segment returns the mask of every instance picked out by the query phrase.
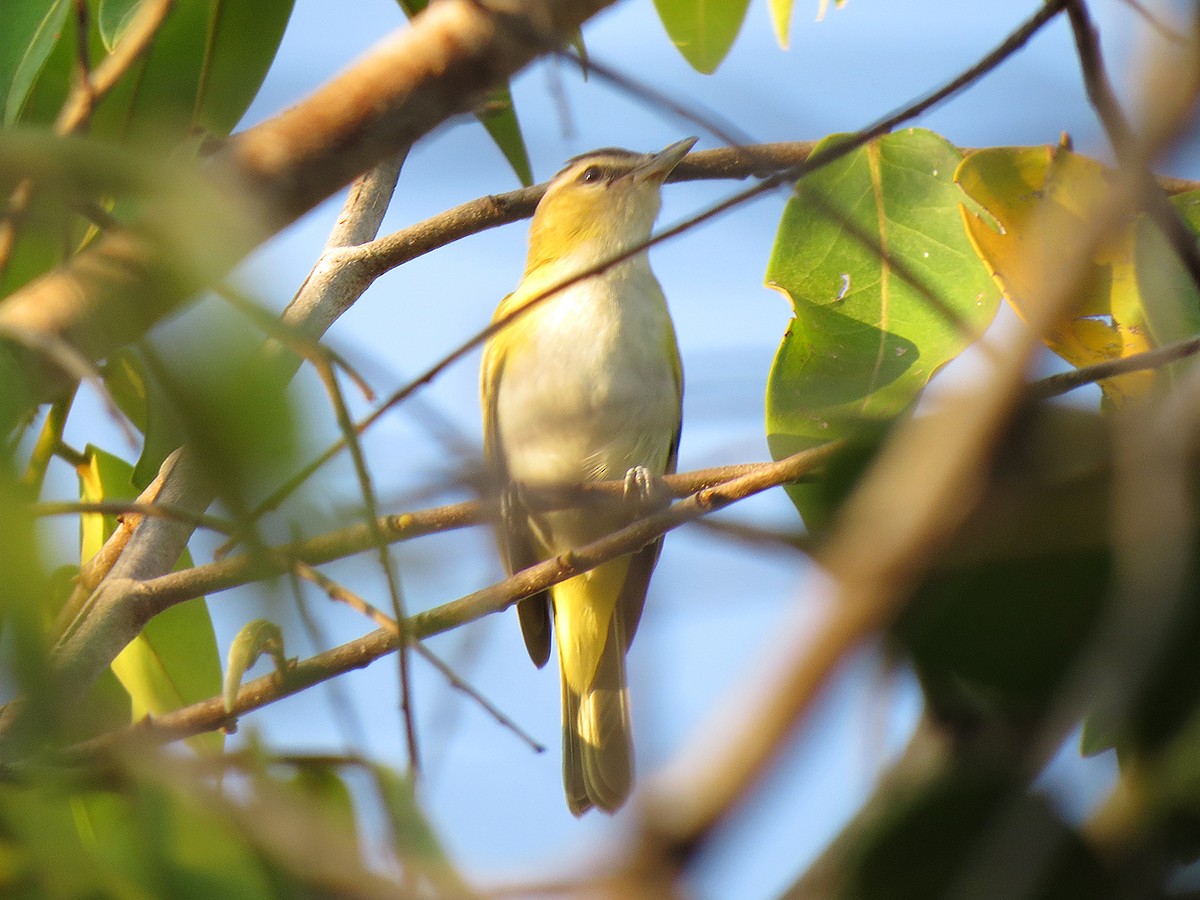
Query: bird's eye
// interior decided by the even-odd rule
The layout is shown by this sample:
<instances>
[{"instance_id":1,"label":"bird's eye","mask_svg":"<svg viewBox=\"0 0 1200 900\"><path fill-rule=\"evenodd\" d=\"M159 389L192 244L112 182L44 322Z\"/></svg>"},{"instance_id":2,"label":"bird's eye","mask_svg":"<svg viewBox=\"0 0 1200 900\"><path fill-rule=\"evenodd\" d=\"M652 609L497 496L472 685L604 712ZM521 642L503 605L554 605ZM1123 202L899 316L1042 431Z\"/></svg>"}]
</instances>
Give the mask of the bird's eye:
<instances>
[{"instance_id":1,"label":"bird's eye","mask_svg":"<svg viewBox=\"0 0 1200 900\"><path fill-rule=\"evenodd\" d=\"M602 179L603 173L600 167L592 165L585 169L578 178L579 183L589 184L598 182Z\"/></svg>"}]
</instances>

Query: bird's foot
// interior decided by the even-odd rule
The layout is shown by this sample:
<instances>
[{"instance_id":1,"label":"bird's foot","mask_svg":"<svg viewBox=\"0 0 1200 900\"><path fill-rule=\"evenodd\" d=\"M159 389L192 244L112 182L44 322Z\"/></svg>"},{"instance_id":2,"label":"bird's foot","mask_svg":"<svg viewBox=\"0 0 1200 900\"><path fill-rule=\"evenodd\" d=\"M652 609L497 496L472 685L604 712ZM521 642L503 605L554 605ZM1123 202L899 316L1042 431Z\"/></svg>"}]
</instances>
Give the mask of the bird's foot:
<instances>
[{"instance_id":1,"label":"bird's foot","mask_svg":"<svg viewBox=\"0 0 1200 900\"><path fill-rule=\"evenodd\" d=\"M637 465L627 470L624 481L624 499L639 514L661 508L669 502L670 495L661 477L655 475L645 466Z\"/></svg>"}]
</instances>

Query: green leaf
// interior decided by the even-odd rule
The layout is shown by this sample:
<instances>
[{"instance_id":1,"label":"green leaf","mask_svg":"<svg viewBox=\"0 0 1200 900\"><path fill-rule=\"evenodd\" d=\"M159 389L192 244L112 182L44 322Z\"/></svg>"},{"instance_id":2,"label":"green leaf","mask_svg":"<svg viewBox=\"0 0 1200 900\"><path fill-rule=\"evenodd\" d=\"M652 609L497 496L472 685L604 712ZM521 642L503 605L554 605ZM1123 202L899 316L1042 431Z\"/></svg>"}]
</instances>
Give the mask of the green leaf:
<instances>
[{"instance_id":1,"label":"green leaf","mask_svg":"<svg viewBox=\"0 0 1200 900\"><path fill-rule=\"evenodd\" d=\"M1158 227L1146 216L1137 224L1134 253L1136 276L1149 329L1156 343L1162 345L1200 334L1200 293ZM1200 233L1200 190L1173 197L1171 202L1194 233Z\"/></svg>"},{"instance_id":2,"label":"green leaf","mask_svg":"<svg viewBox=\"0 0 1200 900\"><path fill-rule=\"evenodd\" d=\"M377 793L388 817L395 854L407 873L427 877L440 892L455 896L469 896L475 892L460 878L432 826L419 807L411 778L382 765L372 765L371 770L376 783Z\"/></svg>"},{"instance_id":3,"label":"green leaf","mask_svg":"<svg viewBox=\"0 0 1200 900\"><path fill-rule=\"evenodd\" d=\"M488 95L483 108L477 113L479 120L484 126L518 177L522 185L527 186L533 184L533 179L530 161L510 92L506 87L493 91Z\"/></svg>"},{"instance_id":4,"label":"green leaf","mask_svg":"<svg viewBox=\"0 0 1200 900\"><path fill-rule=\"evenodd\" d=\"M831 440L874 430L908 408L935 372L969 345L992 322L1000 295L964 235L958 207L967 200L951 178L962 154L938 135L917 128L885 136L802 178L784 212L766 275L766 283L789 298L796 314L777 352L768 383L766 416L769 446L776 459ZM821 526L830 510L820 488L802 484L788 489L810 528ZM840 139L835 136L819 144L818 152Z\"/></svg>"},{"instance_id":5,"label":"green leaf","mask_svg":"<svg viewBox=\"0 0 1200 900\"><path fill-rule=\"evenodd\" d=\"M173 346L161 360L155 351L145 350L149 373L162 388L174 419L227 508L236 517L249 508L249 497L265 483L274 483L280 471L287 471L295 457L296 439L295 409L288 395L286 378L262 355L259 335L241 320L211 318L199 324L187 336L187 346Z\"/></svg>"},{"instance_id":6,"label":"green leaf","mask_svg":"<svg viewBox=\"0 0 1200 900\"><path fill-rule=\"evenodd\" d=\"M289 786L302 796L305 802L339 834L344 834L357 844L358 830L352 793L334 765L318 761L298 762Z\"/></svg>"},{"instance_id":7,"label":"green leaf","mask_svg":"<svg viewBox=\"0 0 1200 900\"><path fill-rule=\"evenodd\" d=\"M5 90L4 125L10 125L18 119L33 87L49 57L62 36L63 26L72 4L69 0L53 0L49 5L43 0L9 0L4 11L5 33L0 43L0 89Z\"/></svg>"},{"instance_id":8,"label":"green leaf","mask_svg":"<svg viewBox=\"0 0 1200 900\"><path fill-rule=\"evenodd\" d=\"M533 182L532 169L509 89L506 85L493 90L485 100L482 108L476 111L476 115L509 163L523 186L530 186ZM429 0L396 0L398 4L407 17L412 18L426 8ZM577 47L582 48L582 37L578 36Z\"/></svg>"},{"instance_id":9,"label":"green leaf","mask_svg":"<svg viewBox=\"0 0 1200 900\"><path fill-rule=\"evenodd\" d=\"M740 30L748 8L749 0L655 0L655 6L670 38L687 62L695 69L705 74L713 73L729 52Z\"/></svg>"},{"instance_id":10,"label":"green leaf","mask_svg":"<svg viewBox=\"0 0 1200 900\"><path fill-rule=\"evenodd\" d=\"M112 663L112 670L131 697L133 721L138 721L148 715L159 715L216 695L221 685L220 660L210 618L204 598L196 598L173 607L154 617ZM137 496L132 481L133 469L127 462L89 445L85 452L86 462L78 468L81 497L83 501L132 500ZM117 526L116 516L85 512L81 517L81 563L86 563L103 545ZM217 732L189 738L189 743L198 750L221 750L224 737ZM190 555L185 551L177 568L191 567Z\"/></svg>"},{"instance_id":11,"label":"green leaf","mask_svg":"<svg viewBox=\"0 0 1200 900\"><path fill-rule=\"evenodd\" d=\"M144 0L100 0L97 17L97 24L102 41L106 50L111 52L120 40Z\"/></svg>"},{"instance_id":12,"label":"green leaf","mask_svg":"<svg viewBox=\"0 0 1200 900\"><path fill-rule=\"evenodd\" d=\"M143 448L134 470L133 484L140 489L147 487L157 474L165 458L183 443L183 435L162 388L147 369L141 353L133 348L124 348L110 357L101 370L106 387L120 409L144 435Z\"/></svg>"},{"instance_id":13,"label":"green leaf","mask_svg":"<svg viewBox=\"0 0 1200 900\"><path fill-rule=\"evenodd\" d=\"M210 4L207 45L196 100L196 124L217 135L226 136L237 123L257 93L275 56L294 6L294 0L217 0Z\"/></svg>"},{"instance_id":14,"label":"green leaf","mask_svg":"<svg viewBox=\"0 0 1200 900\"><path fill-rule=\"evenodd\" d=\"M227 712L232 711L240 685L245 674L264 653L269 653L275 660L277 671L282 673L286 667L282 632L278 625L265 619L258 619L250 622L241 629L230 646L222 693L225 708Z\"/></svg>"}]
</instances>

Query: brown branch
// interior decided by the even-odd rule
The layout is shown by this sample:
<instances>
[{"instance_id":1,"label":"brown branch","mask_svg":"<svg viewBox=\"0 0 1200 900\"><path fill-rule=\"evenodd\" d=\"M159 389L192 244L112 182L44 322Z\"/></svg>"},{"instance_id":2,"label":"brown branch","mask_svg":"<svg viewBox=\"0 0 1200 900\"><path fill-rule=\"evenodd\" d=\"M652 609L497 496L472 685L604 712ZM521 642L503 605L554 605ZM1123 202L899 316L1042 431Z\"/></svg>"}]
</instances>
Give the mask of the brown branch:
<instances>
[{"instance_id":1,"label":"brown branch","mask_svg":"<svg viewBox=\"0 0 1200 900\"><path fill-rule=\"evenodd\" d=\"M534 566L486 588L408 618L406 632L414 642L506 609L518 600L611 559L634 552L678 526L772 487L790 483L827 462L841 447L841 442L832 442L776 462L758 465L751 471L714 486L704 487L663 511L644 518L601 539ZM219 696L92 740L63 752L71 759L89 755L131 737L164 743L196 734L233 725L237 717L346 672L363 667L397 649L400 639L390 629L382 629L298 663L282 677L273 673L242 685L230 714Z\"/></svg>"},{"instance_id":2,"label":"brown branch","mask_svg":"<svg viewBox=\"0 0 1200 900\"><path fill-rule=\"evenodd\" d=\"M1026 395L1033 400L1046 399L1064 394L1086 385L1127 373L1160 368L1200 352L1200 336L1185 339L1160 347L1118 359L1103 362L1048 376L1030 384Z\"/></svg>"},{"instance_id":3,"label":"brown branch","mask_svg":"<svg viewBox=\"0 0 1200 900\"><path fill-rule=\"evenodd\" d=\"M549 39L575 32L581 23L612 0L498 0L493 8L472 0L440 0L369 53L360 62L284 114L237 137L210 160L209 180L236 195L260 199L274 228L282 226L378 160L396 157L397 150L473 103L476 97L544 52ZM30 283L0 303L0 328L37 330L79 347L89 358L100 358L137 336L178 307L203 280L202 272L164 271L165 262L174 256L158 244L170 237L154 228L107 234L66 266ZM139 598L144 581L170 571L191 534L187 526L154 518L146 521L87 604L90 615L77 617L52 652L53 674L64 696L80 696L158 610ZM7 346L0 357L14 377L7 409L18 413L22 404L54 396L63 384L62 373L35 356ZM193 229L222 238L212 243L209 273L234 264L265 235L220 210L204 223L189 209ZM211 487L200 467L185 454L163 485L164 498L176 505L202 510L212 499ZM31 709L16 701L0 712L0 746L19 747ZM537 27L539 42L531 44L522 17ZM169 217L174 207L169 201L156 212Z\"/></svg>"},{"instance_id":4,"label":"brown branch","mask_svg":"<svg viewBox=\"0 0 1200 900\"><path fill-rule=\"evenodd\" d=\"M366 551L374 545L365 524L358 524L332 533L274 548L265 554L247 553L216 562L162 575L144 582L139 589L139 597L158 612L191 598L214 593L286 573L297 559L313 566ZM479 501L465 502L379 518L379 526L389 543L396 543L435 533L489 523L495 519L494 510ZM769 471L779 463L753 463L697 470L662 477L662 484L677 498L709 488L725 484L736 478ZM597 497L606 497L617 503L623 502L624 482L618 480L587 485L529 489L524 496L527 502L538 508L553 509Z\"/></svg>"},{"instance_id":5,"label":"brown branch","mask_svg":"<svg viewBox=\"0 0 1200 900\"><path fill-rule=\"evenodd\" d=\"M378 561L383 571L395 622L402 623L408 620L398 574L390 556L388 541L378 521L376 496L369 468L333 368L327 361L318 360L316 369L329 395L339 430L348 446L363 503L364 522ZM398 671L402 716L410 769L416 778L421 773L421 760L417 738L410 670L409 641L404 639L400 646Z\"/></svg>"}]
</instances>

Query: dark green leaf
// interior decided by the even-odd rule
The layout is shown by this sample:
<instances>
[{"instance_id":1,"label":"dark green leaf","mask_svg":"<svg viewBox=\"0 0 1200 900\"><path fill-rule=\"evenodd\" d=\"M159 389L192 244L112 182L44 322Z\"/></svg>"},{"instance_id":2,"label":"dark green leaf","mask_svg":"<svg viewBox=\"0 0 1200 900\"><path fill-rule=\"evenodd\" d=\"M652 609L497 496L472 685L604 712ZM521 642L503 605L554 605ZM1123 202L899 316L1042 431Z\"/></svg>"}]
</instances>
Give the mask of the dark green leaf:
<instances>
[{"instance_id":1,"label":"dark green leaf","mask_svg":"<svg viewBox=\"0 0 1200 900\"><path fill-rule=\"evenodd\" d=\"M503 88L494 91L488 96L483 109L478 112L478 117L517 175L522 185L529 186L534 181L526 147L509 90Z\"/></svg>"},{"instance_id":2,"label":"dark green leaf","mask_svg":"<svg viewBox=\"0 0 1200 900\"><path fill-rule=\"evenodd\" d=\"M210 4L208 40L196 98L196 125L213 134L225 136L233 129L257 93L275 56L294 5L294 0L218 0Z\"/></svg>"},{"instance_id":3,"label":"dark green leaf","mask_svg":"<svg viewBox=\"0 0 1200 900\"><path fill-rule=\"evenodd\" d=\"M505 86L493 91L487 98L482 108L477 111L477 116L509 163L522 185L529 186L533 180L531 166L509 89ZM396 0L399 6L410 19L428 6L428 0ZM582 47L582 37L578 46Z\"/></svg>"}]
</instances>

